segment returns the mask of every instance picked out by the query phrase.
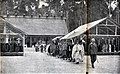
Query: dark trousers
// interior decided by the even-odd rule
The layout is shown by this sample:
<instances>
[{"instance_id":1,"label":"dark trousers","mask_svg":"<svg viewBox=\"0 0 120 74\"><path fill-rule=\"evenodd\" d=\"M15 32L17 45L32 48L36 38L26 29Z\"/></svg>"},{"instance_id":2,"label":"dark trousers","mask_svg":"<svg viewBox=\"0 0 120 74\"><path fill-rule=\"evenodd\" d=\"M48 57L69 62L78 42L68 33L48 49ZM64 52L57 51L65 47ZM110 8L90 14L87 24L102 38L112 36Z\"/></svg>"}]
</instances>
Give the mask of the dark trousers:
<instances>
[{"instance_id":1,"label":"dark trousers","mask_svg":"<svg viewBox=\"0 0 120 74\"><path fill-rule=\"evenodd\" d=\"M38 52L39 50L39 48L37 47L35 47L35 51Z\"/></svg>"},{"instance_id":2,"label":"dark trousers","mask_svg":"<svg viewBox=\"0 0 120 74\"><path fill-rule=\"evenodd\" d=\"M66 50L63 50L62 52L62 56L60 57L64 58L67 58Z\"/></svg>"},{"instance_id":3,"label":"dark trousers","mask_svg":"<svg viewBox=\"0 0 120 74\"><path fill-rule=\"evenodd\" d=\"M95 54L90 54L91 61L92 65L93 65L97 58L97 55Z\"/></svg>"},{"instance_id":4,"label":"dark trousers","mask_svg":"<svg viewBox=\"0 0 120 74\"><path fill-rule=\"evenodd\" d=\"M67 54L68 58L72 58L72 57L71 54L72 56L72 51L68 51Z\"/></svg>"}]
</instances>

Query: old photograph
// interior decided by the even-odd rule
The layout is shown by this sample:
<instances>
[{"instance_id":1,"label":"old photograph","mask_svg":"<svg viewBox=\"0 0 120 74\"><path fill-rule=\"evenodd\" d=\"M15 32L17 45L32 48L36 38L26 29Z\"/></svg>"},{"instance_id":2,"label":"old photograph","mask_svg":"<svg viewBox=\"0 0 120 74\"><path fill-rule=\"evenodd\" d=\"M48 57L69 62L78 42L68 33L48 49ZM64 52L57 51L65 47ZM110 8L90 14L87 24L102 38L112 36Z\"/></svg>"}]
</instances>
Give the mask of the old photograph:
<instances>
[{"instance_id":1,"label":"old photograph","mask_svg":"<svg viewBox=\"0 0 120 74\"><path fill-rule=\"evenodd\" d=\"M120 74L120 0L0 0L0 74L39 74L43 73L60 74L96 74Z\"/></svg>"}]
</instances>

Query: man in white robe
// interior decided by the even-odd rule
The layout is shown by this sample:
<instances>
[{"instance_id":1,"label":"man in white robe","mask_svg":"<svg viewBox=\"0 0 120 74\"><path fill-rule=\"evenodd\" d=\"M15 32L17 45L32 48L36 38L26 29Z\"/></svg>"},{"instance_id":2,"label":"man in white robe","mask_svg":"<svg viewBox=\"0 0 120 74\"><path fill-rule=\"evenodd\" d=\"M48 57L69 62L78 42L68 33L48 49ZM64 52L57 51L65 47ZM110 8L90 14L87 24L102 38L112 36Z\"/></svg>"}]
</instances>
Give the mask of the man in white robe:
<instances>
[{"instance_id":1,"label":"man in white robe","mask_svg":"<svg viewBox=\"0 0 120 74\"><path fill-rule=\"evenodd\" d=\"M78 41L73 47L72 54L72 58L75 62L76 63L78 64L81 60L83 63L84 55L84 47L82 43L82 40L79 45Z\"/></svg>"}]
</instances>

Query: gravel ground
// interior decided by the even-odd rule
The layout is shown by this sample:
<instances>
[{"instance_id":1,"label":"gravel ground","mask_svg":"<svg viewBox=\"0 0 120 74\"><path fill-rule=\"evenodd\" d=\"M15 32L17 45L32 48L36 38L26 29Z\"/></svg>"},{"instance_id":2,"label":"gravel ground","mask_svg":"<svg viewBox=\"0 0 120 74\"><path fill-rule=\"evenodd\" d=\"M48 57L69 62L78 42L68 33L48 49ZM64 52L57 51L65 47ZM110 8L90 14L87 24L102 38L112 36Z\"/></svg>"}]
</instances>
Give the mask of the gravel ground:
<instances>
[{"instance_id":1,"label":"gravel ground","mask_svg":"<svg viewBox=\"0 0 120 74\"><path fill-rule=\"evenodd\" d=\"M24 74L29 73L27 74L32 73L81 73L85 74L86 70L86 57L85 55L85 59L83 63L77 64L72 63L74 62L69 62L66 60L65 60L55 57L50 56L44 53L36 52L34 52L30 50L30 52L26 52L25 50L25 55L23 56L6 56L0 57L1 61L1 69L0 69L3 74L12 73L16 74L16 73L20 74L21 72L21 74L26 73ZM120 73L120 56L114 55L115 56L107 55L109 56L105 55L105 56L100 55L102 56L98 56L98 63L96 60L95 65L95 69L91 68L91 65L89 61L88 66L89 69L88 70L91 74L96 73L94 74L101 73L107 73L116 74ZM89 60L89 57L88 58Z\"/></svg>"}]
</instances>

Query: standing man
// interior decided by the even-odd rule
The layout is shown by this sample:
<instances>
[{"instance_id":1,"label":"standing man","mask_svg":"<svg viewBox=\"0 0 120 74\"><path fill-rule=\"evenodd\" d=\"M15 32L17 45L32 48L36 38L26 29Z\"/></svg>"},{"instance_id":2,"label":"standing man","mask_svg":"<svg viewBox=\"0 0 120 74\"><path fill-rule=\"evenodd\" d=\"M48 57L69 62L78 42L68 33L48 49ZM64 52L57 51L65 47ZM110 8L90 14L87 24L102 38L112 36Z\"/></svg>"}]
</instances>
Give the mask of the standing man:
<instances>
[{"instance_id":1,"label":"standing man","mask_svg":"<svg viewBox=\"0 0 120 74\"><path fill-rule=\"evenodd\" d=\"M67 59L67 44L65 40L62 45L62 57L63 59Z\"/></svg>"},{"instance_id":2,"label":"standing man","mask_svg":"<svg viewBox=\"0 0 120 74\"><path fill-rule=\"evenodd\" d=\"M72 50L73 46L72 41L71 39L68 43L67 48L67 58L70 60L68 61L72 61Z\"/></svg>"},{"instance_id":3,"label":"standing man","mask_svg":"<svg viewBox=\"0 0 120 74\"><path fill-rule=\"evenodd\" d=\"M80 45L78 40L76 40L72 50L72 56L73 62L76 62L74 63L79 64L80 56L79 51L80 53Z\"/></svg>"},{"instance_id":4,"label":"standing man","mask_svg":"<svg viewBox=\"0 0 120 74\"><path fill-rule=\"evenodd\" d=\"M72 53L72 57L73 61L75 61L76 64L79 64L81 60L81 62L83 62L84 56L84 47L82 43L82 40L78 41L78 39L75 43L74 47L73 45Z\"/></svg>"},{"instance_id":5,"label":"standing man","mask_svg":"<svg viewBox=\"0 0 120 74\"><path fill-rule=\"evenodd\" d=\"M96 42L95 44L95 39L93 38L92 37L91 42L88 47L89 52L91 60L92 68L94 68L94 62L96 61L97 57L97 52L98 50Z\"/></svg>"}]
</instances>

